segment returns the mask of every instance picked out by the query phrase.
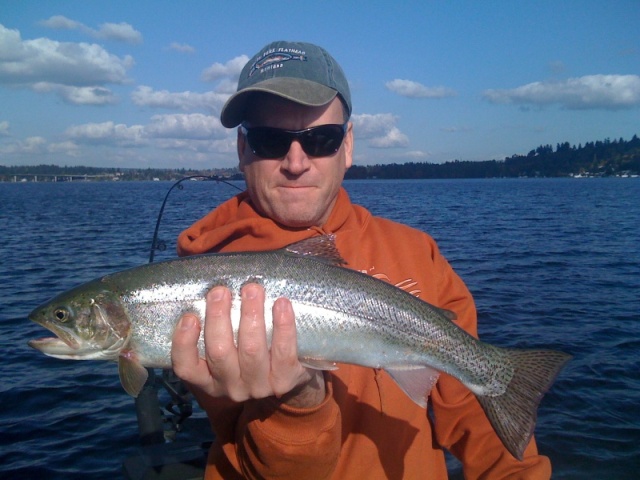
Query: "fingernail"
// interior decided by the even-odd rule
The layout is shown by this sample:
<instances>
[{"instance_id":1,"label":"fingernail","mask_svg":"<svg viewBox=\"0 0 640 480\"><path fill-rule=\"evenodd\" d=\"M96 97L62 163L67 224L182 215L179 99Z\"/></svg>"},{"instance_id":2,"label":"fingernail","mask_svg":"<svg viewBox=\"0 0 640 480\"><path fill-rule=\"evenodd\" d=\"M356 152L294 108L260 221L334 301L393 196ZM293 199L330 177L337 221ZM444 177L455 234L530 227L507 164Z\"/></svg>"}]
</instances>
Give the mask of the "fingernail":
<instances>
[{"instance_id":1,"label":"fingernail","mask_svg":"<svg viewBox=\"0 0 640 480\"><path fill-rule=\"evenodd\" d=\"M288 312L290 303L284 298L278 298L274 303L273 307L273 311L274 315L279 316Z\"/></svg>"},{"instance_id":2,"label":"fingernail","mask_svg":"<svg viewBox=\"0 0 640 480\"><path fill-rule=\"evenodd\" d=\"M224 292L223 288L219 287L217 287L213 289L209 292L210 300L215 301L221 301L223 297L224 293Z\"/></svg>"},{"instance_id":3,"label":"fingernail","mask_svg":"<svg viewBox=\"0 0 640 480\"><path fill-rule=\"evenodd\" d=\"M196 318L191 315L186 315L181 318L181 319L179 323L179 328L182 330L188 330L194 328L196 323Z\"/></svg>"},{"instance_id":4,"label":"fingernail","mask_svg":"<svg viewBox=\"0 0 640 480\"><path fill-rule=\"evenodd\" d=\"M258 294L258 290L256 286L254 285L248 285L250 286L245 286L243 290L243 294L244 298L249 299L254 299L256 298Z\"/></svg>"}]
</instances>

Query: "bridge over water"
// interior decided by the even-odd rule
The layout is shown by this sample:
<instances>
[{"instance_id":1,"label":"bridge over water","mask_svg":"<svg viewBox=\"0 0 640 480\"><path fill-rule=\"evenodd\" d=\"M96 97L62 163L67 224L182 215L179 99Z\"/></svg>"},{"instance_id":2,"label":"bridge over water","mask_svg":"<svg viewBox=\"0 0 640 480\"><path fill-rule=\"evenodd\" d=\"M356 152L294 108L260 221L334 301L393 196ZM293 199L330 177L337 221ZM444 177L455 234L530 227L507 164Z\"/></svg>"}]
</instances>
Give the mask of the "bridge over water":
<instances>
[{"instance_id":1,"label":"bridge over water","mask_svg":"<svg viewBox=\"0 0 640 480\"><path fill-rule=\"evenodd\" d=\"M111 173L89 175L91 174L41 174L43 173L35 174L28 174L16 174L10 175L11 181L16 183L19 182L60 182L81 181L104 180L119 180L119 175Z\"/></svg>"}]
</instances>

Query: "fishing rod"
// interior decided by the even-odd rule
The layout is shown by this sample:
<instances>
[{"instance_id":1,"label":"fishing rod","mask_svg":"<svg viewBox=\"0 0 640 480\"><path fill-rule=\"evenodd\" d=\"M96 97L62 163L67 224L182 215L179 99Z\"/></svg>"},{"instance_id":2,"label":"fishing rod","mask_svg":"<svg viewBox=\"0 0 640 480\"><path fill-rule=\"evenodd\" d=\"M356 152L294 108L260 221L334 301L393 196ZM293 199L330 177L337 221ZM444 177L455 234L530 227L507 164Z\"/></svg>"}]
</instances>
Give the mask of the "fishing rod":
<instances>
[{"instance_id":1,"label":"fishing rod","mask_svg":"<svg viewBox=\"0 0 640 480\"><path fill-rule=\"evenodd\" d=\"M156 376L154 369L147 368L149 376L142 390L135 401L140 441L142 445L162 444L168 439L173 440L182 427L182 423L193 413L191 395L181 381L172 370L163 370L161 379ZM183 181L198 179L222 183L243 192L243 189L221 177L216 175L190 175L182 178L174 183L167 192L162 203L157 219L150 249L149 263L153 263L156 250L163 252L166 248L166 244L158 238L159 231L166 204L174 188L180 190L184 189ZM172 398L164 409L172 415L164 417L159 402L157 385L159 382ZM165 431L164 424L170 423L170 429Z\"/></svg>"},{"instance_id":2,"label":"fishing rod","mask_svg":"<svg viewBox=\"0 0 640 480\"><path fill-rule=\"evenodd\" d=\"M216 175L190 175L182 178L174 183L170 188L166 194L157 218L155 229L151 245L149 260L149 263L153 263L156 249L162 251L166 249L166 245L164 242L158 241L158 234L165 207L169 197L174 188L178 188L180 190L184 189L183 182L187 180L200 179L210 181L214 181L225 184L240 191L244 190L226 180L223 178Z\"/></svg>"}]
</instances>

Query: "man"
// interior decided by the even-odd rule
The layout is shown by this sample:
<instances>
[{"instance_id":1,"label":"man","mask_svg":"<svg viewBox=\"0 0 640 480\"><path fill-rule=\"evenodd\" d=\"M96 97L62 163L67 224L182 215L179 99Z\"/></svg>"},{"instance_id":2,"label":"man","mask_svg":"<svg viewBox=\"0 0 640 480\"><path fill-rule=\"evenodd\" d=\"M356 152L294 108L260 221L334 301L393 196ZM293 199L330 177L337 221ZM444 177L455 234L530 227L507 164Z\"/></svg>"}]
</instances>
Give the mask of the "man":
<instances>
[{"instance_id":1,"label":"man","mask_svg":"<svg viewBox=\"0 0 640 480\"><path fill-rule=\"evenodd\" d=\"M210 449L206 478L369 479L440 479L448 477L442 447L450 449L461 461L467 478L550 478L549 459L539 456L532 440L521 463L509 454L495 434L474 396L456 380L443 374L429 396L433 417L410 400L383 370L341 364L337 371L323 372L306 368L297 360L295 314L288 299L279 299L273 306L273 337L269 347L266 339L264 313L264 290L257 283L244 286L241 295L241 317L236 347L230 322L231 294L225 287L214 287L207 296L206 319L185 313L174 334L172 356L175 372L186 382L211 421L217 439ZM324 233L334 234L339 251L350 267L396 284L411 284L411 292L430 303L456 312L458 325L477 336L475 307L469 291L439 252L434 240L423 232L372 215L363 208L352 204L340 183L351 164L354 146L352 125L348 120L352 111L350 91L342 69L325 50L307 43L275 42L266 46L248 62L241 73L237 91L226 103L220 116L223 126L238 127L237 144L240 168L246 177L247 191L229 200L181 234L178 247L179 254L274 249ZM207 359L199 358L196 342L203 320Z\"/></svg>"}]
</instances>

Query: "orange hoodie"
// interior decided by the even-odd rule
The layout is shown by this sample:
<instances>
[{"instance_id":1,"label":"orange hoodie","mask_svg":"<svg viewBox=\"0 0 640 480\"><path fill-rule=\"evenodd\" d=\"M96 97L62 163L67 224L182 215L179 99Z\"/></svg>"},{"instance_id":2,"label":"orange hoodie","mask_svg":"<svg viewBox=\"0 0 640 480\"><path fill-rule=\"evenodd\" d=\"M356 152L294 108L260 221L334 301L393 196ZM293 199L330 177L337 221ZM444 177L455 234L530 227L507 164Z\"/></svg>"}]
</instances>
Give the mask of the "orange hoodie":
<instances>
[{"instance_id":1,"label":"orange hoodie","mask_svg":"<svg viewBox=\"0 0 640 480\"><path fill-rule=\"evenodd\" d=\"M291 479L447 479L447 471L442 448L447 448L462 462L467 479L550 479L551 467L548 458L538 455L535 440L526 448L524 462L517 461L505 449L495 434L473 394L454 378L442 373L430 396L431 415L411 401L383 370L341 364L338 370L326 373L327 395L322 405L309 409L297 409L280 403L274 398L237 404L225 399L197 398L209 417L216 437L209 454L205 479L268 478ZM184 231L178 238L178 255L189 255L208 252L271 250L323 233L335 234L337 247L348 266L398 285L432 304L456 312L458 325L477 337L475 304L467 288L440 253L434 240L423 232L370 214L366 209L351 203L343 188L328 221L321 229L287 229L257 213L245 192L234 197Z\"/></svg>"}]
</instances>

